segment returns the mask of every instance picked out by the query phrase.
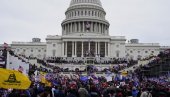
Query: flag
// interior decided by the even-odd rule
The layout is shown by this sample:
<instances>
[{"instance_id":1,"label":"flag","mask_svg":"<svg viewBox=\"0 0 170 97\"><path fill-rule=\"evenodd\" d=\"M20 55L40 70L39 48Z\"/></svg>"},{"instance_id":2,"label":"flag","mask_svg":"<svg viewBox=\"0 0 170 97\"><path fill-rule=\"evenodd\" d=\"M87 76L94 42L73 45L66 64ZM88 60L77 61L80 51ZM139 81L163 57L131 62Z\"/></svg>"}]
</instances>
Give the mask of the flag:
<instances>
[{"instance_id":1,"label":"flag","mask_svg":"<svg viewBox=\"0 0 170 97\"><path fill-rule=\"evenodd\" d=\"M18 71L22 73L24 70L25 69L21 66L19 66Z\"/></svg>"},{"instance_id":2,"label":"flag","mask_svg":"<svg viewBox=\"0 0 170 97\"><path fill-rule=\"evenodd\" d=\"M5 42L4 41L3 47L6 48L8 47L8 44Z\"/></svg>"},{"instance_id":3,"label":"flag","mask_svg":"<svg viewBox=\"0 0 170 97\"><path fill-rule=\"evenodd\" d=\"M14 70L9 70L0 68L0 78L1 76L0 81L0 88L9 89L28 89L30 87L31 83L31 82L27 76L23 74L18 71Z\"/></svg>"},{"instance_id":4,"label":"flag","mask_svg":"<svg viewBox=\"0 0 170 97\"><path fill-rule=\"evenodd\" d=\"M126 75L127 77L128 73L127 71L123 71L122 73L121 71L121 75L125 77Z\"/></svg>"},{"instance_id":5,"label":"flag","mask_svg":"<svg viewBox=\"0 0 170 97\"><path fill-rule=\"evenodd\" d=\"M2 55L4 55L4 52L1 52L0 57L0 68L5 68L6 66L6 57Z\"/></svg>"},{"instance_id":6,"label":"flag","mask_svg":"<svg viewBox=\"0 0 170 97\"><path fill-rule=\"evenodd\" d=\"M45 77L47 73L43 72L40 72L40 82L45 84L47 86L51 86L51 82L48 81Z\"/></svg>"},{"instance_id":7,"label":"flag","mask_svg":"<svg viewBox=\"0 0 170 97\"><path fill-rule=\"evenodd\" d=\"M113 81L112 80L112 76L107 76L106 78L107 82Z\"/></svg>"},{"instance_id":8,"label":"flag","mask_svg":"<svg viewBox=\"0 0 170 97\"><path fill-rule=\"evenodd\" d=\"M4 65L5 64L5 60L4 57L0 56L0 65Z\"/></svg>"},{"instance_id":9,"label":"flag","mask_svg":"<svg viewBox=\"0 0 170 97\"><path fill-rule=\"evenodd\" d=\"M81 75L80 80L84 82L88 81L88 76L82 76Z\"/></svg>"},{"instance_id":10,"label":"flag","mask_svg":"<svg viewBox=\"0 0 170 97\"><path fill-rule=\"evenodd\" d=\"M85 26L86 30L90 30L90 26L91 26L89 22L87 22Z\"/></svg>"}]
</instances>

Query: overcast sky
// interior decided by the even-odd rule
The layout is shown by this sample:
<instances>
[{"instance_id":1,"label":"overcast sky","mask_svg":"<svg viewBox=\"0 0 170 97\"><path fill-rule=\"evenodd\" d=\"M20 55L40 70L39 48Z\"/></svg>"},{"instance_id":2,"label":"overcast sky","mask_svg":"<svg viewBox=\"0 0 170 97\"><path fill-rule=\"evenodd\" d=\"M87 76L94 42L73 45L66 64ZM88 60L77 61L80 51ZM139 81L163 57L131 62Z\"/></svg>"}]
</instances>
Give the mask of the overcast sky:
<instances>
[{"instance_id":1,"label":"overcast sky","mask_svg":"<svg viewBox=\"0 0 170 97\"><path fill-rule=\"evenodd\" d=\"M164 45L170 45L170 0L101 0L103 7L107 13L106 18L110 23L110 35L117 36L126 36L127 40L136 38L145 43L150 43L154 42L159 43L163 46ZM65 18L65 14L64 14L66 10L69 6L71 0L0 0L0 44L5 42L10 43L13 41L20 41L29 42L32 38L37 37L41 38L44 42L47 35L61 35L61 23Z\"/></svg>"}]
</instances>

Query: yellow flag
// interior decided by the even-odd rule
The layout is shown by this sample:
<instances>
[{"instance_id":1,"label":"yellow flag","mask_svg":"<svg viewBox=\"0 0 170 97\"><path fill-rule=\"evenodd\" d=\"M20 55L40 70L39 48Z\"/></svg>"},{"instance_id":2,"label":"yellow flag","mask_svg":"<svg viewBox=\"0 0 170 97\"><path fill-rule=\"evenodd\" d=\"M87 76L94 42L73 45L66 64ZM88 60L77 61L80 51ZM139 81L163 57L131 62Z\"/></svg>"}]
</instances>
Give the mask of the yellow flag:
<instances>
[{"instance_id":1,"label":"yellow flag","mask_svg":"<svg viewBox=\"0 0 170 97\"><path fill-rule=\"evenodd\" d=\"M120 74L123 76L127 76L128 74L128 72L126 71L124 71Z\"/></svg>"},{"instance_id":2,"label":"yellow flag","mask_svg":"<svg viewBox=\"0 0 170 97\"><path fill-rule=\"evenodd\" d=\"M45 77L47 73L43 72L40 72L40 74L41 78L40 76L41 83L43 83L47 86L51 86L51 84L47 79L46 81Z\"/></svg>"},{"instance_id":3,"label":"yellow flag","mask_svg":"<svg viewBox=\"0 0 170 97\"><path fill-rule=\"evenodd\" d=\"M27 76L23 74L18 71L14 70L9 70L0 68L0 88L9 89L28 89L30 87L31 83L31 82Z\"/></svg>"}]
</instances>

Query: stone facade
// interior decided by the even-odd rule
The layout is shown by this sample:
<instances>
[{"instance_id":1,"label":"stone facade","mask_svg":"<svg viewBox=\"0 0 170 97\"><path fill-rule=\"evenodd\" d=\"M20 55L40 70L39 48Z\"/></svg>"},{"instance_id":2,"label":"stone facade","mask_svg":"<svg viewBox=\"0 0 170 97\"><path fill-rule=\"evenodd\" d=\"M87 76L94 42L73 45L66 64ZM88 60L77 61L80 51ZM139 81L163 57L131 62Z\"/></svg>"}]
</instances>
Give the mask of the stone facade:
<instances>
[{"instance_id":1,"label":"stone facade","mask_svg":"<svg viewBox=\"0 0 170 97\"><path fill-rule=\"evenodd\" d=\"M109 28L110 24L109 23L105 18L106 13L102 7L100 0L71 0L70 6L69 7L65 13L66 17L66 19L61 23L62 29L62 36L54 35L48 35L46 39L46 43L43 43L36 39L35 38L33 42L13 42L12 45L11 45L16 54L22 54L28 56L36 57L40 58L47 57L97 57L118 58L134 58L132 59L144 58L152 55L156 55L159 53L160 49L160 45L156 43L126 43L126 38L123 36L110 36L109 33Z\"/></svg>"}]
</instances>

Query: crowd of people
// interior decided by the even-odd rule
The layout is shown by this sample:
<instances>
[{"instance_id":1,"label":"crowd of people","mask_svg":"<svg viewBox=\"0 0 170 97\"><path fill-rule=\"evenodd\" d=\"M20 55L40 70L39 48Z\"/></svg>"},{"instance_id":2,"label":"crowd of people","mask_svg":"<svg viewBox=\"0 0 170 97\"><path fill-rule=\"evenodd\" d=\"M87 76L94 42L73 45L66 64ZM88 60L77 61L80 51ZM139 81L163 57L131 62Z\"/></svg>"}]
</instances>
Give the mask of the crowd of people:
<instances>
[{"instance_id":1,"label":"crowd of people","mask_svg":"<svg viewBox=\"0 0 170 97\"><path fill-rule=\"evenodd\" d=\"M161 85L147 78L139 79L135 73L130 76L124 77L126 78L113 77L113 79L109 81L108 82L107 77L99 77L93 76L86 78L83 76L70 76L70 77L62 75L55 74L55 77L54 77L50 79L52 84L51 86L46 86L45 84L38 82L34 82L33 80L32 84L29 89L25 90L21 90L9 89L8 90L0 89L0 97L170 97L170 88L168 85L166 86Z\"/></svg>"},{"instance_id":2,"label":"crowd of people","mask_svg":"<svg viewBox=\"0 0 170 97\"><path fill-rule=\"evenodd\" d=\"M143 67L140 67L133 72L131 72L126 75L124 75L118 72L126 67L130 67L134 64L137 64L133 60L126 62L121 60L120 62L115 62L119 64L110 69L103 71L107 73L106 74L105 76L97 76L96 77L95 72L97 72L94 65L92 65L88 66L87 71L86 69L87 75L82 75L79 70L75 70L76 74L68 76L69 75L62 75L58 72L63 72L63 69L53 65L47 64L51 62L46 60L44 60L46 61L37 59L38 63L42 63L42 66L38 67L35 65L31 65L30 63L30 71L28 75L32 83L30 87L31 88L25 89L27 90L8 89L4 89L0 88L0 97L170 97L170 82L165 76L160 78L158 78L152 77L148 78L142 75L140 69ZM50 75L53 75L47 78L45 75L46 80L50 83L50 85L42 82L41 80L35 80L39 75L35 75L35 71L41 72L45 72ZM160 58L161 59L165 59L166 61L166 58L170 57L170 52L165 52L167 53L160 53L157 58L146 65L144 66L151 65L155 62L159 63ZM25 60L21 57L15 55L19 59L24 61ZM50 68L56 72L52 71L46 68ZM127 63L126 65L122 63ZM117 70L117 72L114 71Z\"/></svg>"},{"instance_id":3,"label":"crowd of people","mask_svg":"<svg viewBox=\"0 0 170 97\"><path fill-rule=\"evenodd\" d=\"M115 61L111 62L113 61L106 61L108 62L104 61L105 62L107 63L101 63L100 65L108 64L113 64L115 65L111 68L106 68L102 70L98 71L100 70L95 70L99 72L104 72L108 69L109 69L114 72L119 72L119 71L124 69L135 65L136 63L137 65L137 61L136 60L132 60L118 59L111 59ZM64 72L74 72L77 70L69 70L69 68L65 69L58 67L60 66L54 65L50 65L57 60L62 64L74 65L78 63L77 62L79 63L81 61L75 61L74 59L67 61L69 60L58 58L54 58L54 60L48 61L50 60L45 60L37 59L37 62L45 67L53 69L56 69L56 67L59 71ZM83 70L81 70L81 72L85 72L87 71L86 68ZM95 62L92 64L99 65L98 63ZM80 65L84 65L87 63L82 63L84 64L77 64ZM83 60L82 62L84 62ZM74 63L75 62L77 63Z\"/></svg>"},{"instance_id":4,"label":"crowd of people","mask_svg":"<svg viewBox=\"0 0 170 97\"><path fill-rule=\"evenodd\" d=\"M70 63L68 64L83 64L87 63L88 59L88 57L86 58L87 57L83 58L76 57L78 58L72 58L58 57L49 57L45 59L47 63L57 63L64 64L62 63L66 64ZM115 64L128 63L129 61L133 61L133 63L138 61L134 60L130 59L128 60L125 58L102 58L94 57L93 56L92 61L91 63L96 64Z\"/></svg>"},{"instance_id":5,"label":"crowd of people","mask_svg":"<svg viewBox=\"0 0 170 97\"><path fill-rule=\"evenodd\" d=\"M147 64L143 66L138 67L135 71L139 73L137 74L141 74L142 77L142 74L149 77L156 77L169 76L170 72L170 67L169 69L170 63L170 50L167 50L163 52L159 52L161 53L157 55L159 56L157 56ZM157 67L159 68L154 68ZM146 73L148 74L145 74Z\"/></svg>"}]
</instances>

